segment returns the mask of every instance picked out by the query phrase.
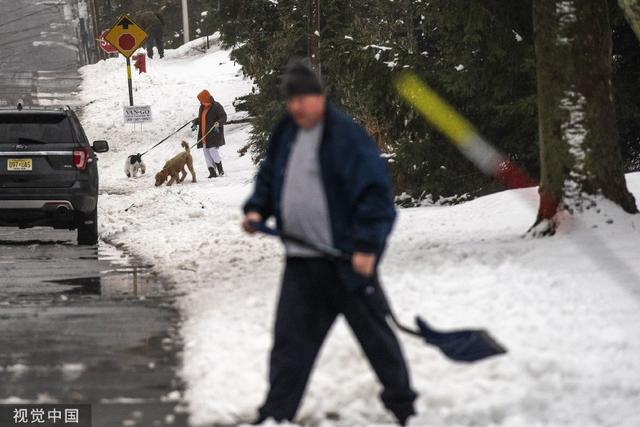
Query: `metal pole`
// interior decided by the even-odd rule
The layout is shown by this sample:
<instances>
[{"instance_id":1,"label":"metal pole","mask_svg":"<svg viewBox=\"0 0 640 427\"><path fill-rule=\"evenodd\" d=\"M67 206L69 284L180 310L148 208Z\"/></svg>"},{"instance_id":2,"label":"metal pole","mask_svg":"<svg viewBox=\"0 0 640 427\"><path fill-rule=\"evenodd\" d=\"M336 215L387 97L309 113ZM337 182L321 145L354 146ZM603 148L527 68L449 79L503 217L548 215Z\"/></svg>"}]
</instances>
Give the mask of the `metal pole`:
<instances>
[{"instance_id":1,"label":"metal pole","mask_svg":"<svg viewBox=\"0 0 640 427\"><path fill-rule=\"evenodd\" d=\"M320 0L308 0L308 55L311 65L315 71L319 74L321 73L320 56Z\"/></svg>"},{"instance_id":2,"label":"metal pole","mask_svg":"<svg viewBox=\"0 0 640 427\"><path fill-rule=\"evenodd\" d=\"M188 0L182 0L182 15L183 27L184 43L185 43L189 42L190 38L189 37L189 28L188 7Z\"/></svg>"},{"instance_id":3,"label":"metal pole","mask_svg":"<svg viewBox=\"0 0 640 427\"><path fill-rule=\"evenodd\" d=\"M131 74L131 66L130 59L128 56L126 59L127 74L128 86L129 96L129 100L130 106L134 106L133 97L132 83Z\"/></svg>"},{"instance_id":4,"label":"metal pole","mask_svg":"<svg viewBox=\"0 0 640 427\"><path fill-rule=\"evenodd\" d=\"M208 20L208 11L204 11L202 12L201 13L201 20L202 24L206 37L206 49L208 50L210 47L209 39Z\"/></svg>"},{"instance_id":5,"label":"metal pole","mask_svg":"<svg viewBox=\"0 0 640 427\"><path fill-rule=\"evenodd\" d=\"M90 8L91 21L92 23L94 41L93 44L95 52L95 56L98 60L102 58L102 50L98 44L99 35L97 15L97 10L95 0L90 0L89 4Z\"/></svg>"}]
</instances>

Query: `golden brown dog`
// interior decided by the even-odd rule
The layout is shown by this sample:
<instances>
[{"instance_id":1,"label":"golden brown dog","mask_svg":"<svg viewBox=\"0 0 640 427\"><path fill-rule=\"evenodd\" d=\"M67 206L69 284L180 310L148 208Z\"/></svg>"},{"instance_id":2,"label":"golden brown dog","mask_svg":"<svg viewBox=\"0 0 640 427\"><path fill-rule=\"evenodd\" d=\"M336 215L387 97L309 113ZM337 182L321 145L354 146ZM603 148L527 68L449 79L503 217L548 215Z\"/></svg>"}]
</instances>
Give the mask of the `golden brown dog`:
<instances>
[{"instance_id":1,"label":"golden brown dog","mask_svg":"<svg viewBox=\"0 0 640 427\"><path fill-rule=\"evenodd\" d=\"M182 141L182 146L184 147L185 151L177 155L166 162L162 170L155 175L155 187L160 186L164 184L169 176L170 179L166 186L170 186L175 182L182 183L188 174L185 169L185 165L189 170L192 177L192 182L196 183L196 175L193 166L193 162L189 145L186 141Z\"/></svg>"}]
</instances>

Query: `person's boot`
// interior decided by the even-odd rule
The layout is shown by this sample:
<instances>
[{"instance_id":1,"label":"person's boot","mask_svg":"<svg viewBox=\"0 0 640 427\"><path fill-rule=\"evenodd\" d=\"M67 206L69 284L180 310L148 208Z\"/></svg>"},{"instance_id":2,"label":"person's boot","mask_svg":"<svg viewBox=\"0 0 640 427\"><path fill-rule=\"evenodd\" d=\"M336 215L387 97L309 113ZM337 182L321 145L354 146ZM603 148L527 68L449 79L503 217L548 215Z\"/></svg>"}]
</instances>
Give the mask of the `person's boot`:
<instances>
[{"instance_id":1,"label":"person's boot","mask_svg":"<svg viewBox=\"0 0 640 427\"><path fill-rule=\"evenodd\" d=\"M407 426L409 419L415 415L416 415L415 409L413 408L413 404L411 404L406 408L403 409L405 410L397 411L399 410L393 411L400 426Z\"/></svg>"},{"instance_id":2,"label":"person's boot","mask_svg":"<svg viewBox=\"0 0 640 427\"><path fill-rule=\"evenodd\" d=\"M224 170L221 162L219 162L215 164L217 168L218 172L220 176L224 176Z\"/></svg>"},{"instance_id":3,"label":"person's boot","mask_svg":"<svg viewBox=\"0 0 640 427\"><path fill-rule=\"evenodd\" d=\"M267 415L260 413L259 413L258 417L248 424L252 426L257 425L261 425L265 423L269 423L267 424L270 425L274 422L279 424L283 422L287 423L291 421L289 420L288 420L280 418L275 418L272 416Z\"/></svg>"},{"instance_id":4,"label":"person's boot","mask_svg":"<svg viewBox=\"0 0 640 427\"><path fill-rule=\"evenodd\" d=\"M210 173L208 177L209 178L213 178L217 177L217 175L216 171L214 167L208 167L209 173Z\"/></svg>"},{"instance_id":5,"label":"person's boot","mask_svg":"<svg viewBox=\"0 0 640 427\"><path fill-rule=\"evenodd\" d=\"M252 426L256 426L264 424L268 419L269 418L262 415L259 415L257 418L249 422L248 424Z\"/></svg>"}]
</instances>

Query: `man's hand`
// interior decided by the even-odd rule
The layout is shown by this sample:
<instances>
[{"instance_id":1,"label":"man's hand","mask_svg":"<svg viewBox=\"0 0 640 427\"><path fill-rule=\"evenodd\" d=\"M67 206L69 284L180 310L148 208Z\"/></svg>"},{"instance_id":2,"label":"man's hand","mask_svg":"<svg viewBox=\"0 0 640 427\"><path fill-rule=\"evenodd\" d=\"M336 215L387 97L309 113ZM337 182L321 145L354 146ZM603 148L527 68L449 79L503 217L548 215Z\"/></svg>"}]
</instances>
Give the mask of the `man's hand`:
<instances>
[{"instance_id":1,"label":"man's hand","mask_svg":"<svg viewBox=\"0 0 640 427\"><path fill-rule=\"evenodd\" d=\"M352 256L352 264L354 271L366 277L371 277L374 273L376 260L377 258L375 254L369 253L355 252Z\"/></svg>"},{"instance_id":2,"label":"man's hand","mask_svg":"<svg viewBox=\"0 0 640 427\"><path fill-rule=\"evenodd\" d=\"M243 221L242 223L242 227L244 231L250 234L254 234L256 231L251 225L252 222L262 222L263 220L262 215L256 212L248 212L245 216Z\"/></svg>"},{"instance_id":3,"label":"man's hand","mask_svg":"<svg viewBox=\"0 0 640 427\"><path fill-rule=\"evenodd\" d=\"M220 125L219 122L215 122L213 125L214 128L219 128Z\"/></svg>"}]
</instances>

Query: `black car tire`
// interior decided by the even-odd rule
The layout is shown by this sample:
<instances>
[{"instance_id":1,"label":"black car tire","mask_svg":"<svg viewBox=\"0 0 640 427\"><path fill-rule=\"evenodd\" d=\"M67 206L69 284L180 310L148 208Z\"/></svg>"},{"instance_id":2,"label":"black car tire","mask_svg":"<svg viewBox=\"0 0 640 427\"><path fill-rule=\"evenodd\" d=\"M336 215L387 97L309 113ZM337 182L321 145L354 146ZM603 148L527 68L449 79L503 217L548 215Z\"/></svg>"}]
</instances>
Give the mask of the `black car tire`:
<instances>
[{"instance_id":1,"label":"black car tire","mask_svg":"<svg viewBox=\"0 0 640 427\"><path fill-rule=\"evenodd\" d=\"M79 245L93 245L97 244L98 240L98 232L97 213L97 209L92 212L84 216L83 221L79 225L77 229L77 240ZM85 221L93 221L89 224L85 224Z\"/></svg>"}]
</instances>

